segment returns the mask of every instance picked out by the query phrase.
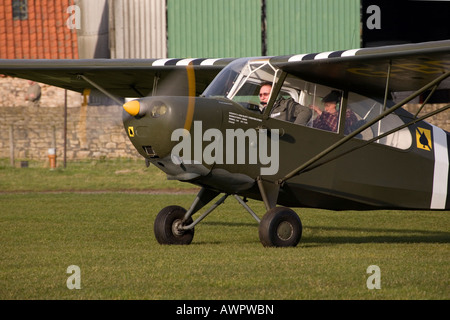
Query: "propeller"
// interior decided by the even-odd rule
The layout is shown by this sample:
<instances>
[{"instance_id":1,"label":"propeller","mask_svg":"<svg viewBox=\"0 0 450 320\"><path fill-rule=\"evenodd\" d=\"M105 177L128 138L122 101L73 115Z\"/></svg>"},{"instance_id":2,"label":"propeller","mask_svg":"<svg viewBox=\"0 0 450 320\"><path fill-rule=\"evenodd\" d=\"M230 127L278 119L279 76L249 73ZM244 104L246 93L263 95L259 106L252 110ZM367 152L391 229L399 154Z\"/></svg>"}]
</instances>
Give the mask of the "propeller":
<instances>
[{"instance_id":1,"label":"propeller","mask_svg":"<svg viewBox=\"0 0 450 320\"><path fill-rule=\"evenodd\" d=\"M148 95L153 96L195 96L195 77L194 70L192 65L187 65L185 68L172 70L170 73L164 75L162 74L155 77L154 85L152 92Z\"/></svg>"},{"instance_id":2,"label":"propeller","mask_svg":"<svg viewBox=\"0 0 450 320\"><path fill-rule=\"evenodd\" d=\"M152 94L145 98L130 101L124 104L123 107L127 113L133 116L143 116L150 105L148 102L155 99L149 97L162 96L187 96L187 109L184 129L190 131L192 123L195 108L196 86L195 72L192 62L189 62L182 70L178 69L171 72L163 78L160 77L155 79L156 80L153 87Z\"/></svg>"}]
</instances>

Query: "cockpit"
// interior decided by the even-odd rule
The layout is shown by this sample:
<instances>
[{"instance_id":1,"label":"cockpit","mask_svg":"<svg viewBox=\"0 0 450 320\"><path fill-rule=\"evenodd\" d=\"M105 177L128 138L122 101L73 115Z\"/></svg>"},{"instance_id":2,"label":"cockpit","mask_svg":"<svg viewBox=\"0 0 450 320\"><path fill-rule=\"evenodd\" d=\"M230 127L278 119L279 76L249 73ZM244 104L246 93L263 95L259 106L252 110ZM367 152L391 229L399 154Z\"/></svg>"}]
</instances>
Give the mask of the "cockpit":
<instances>
[{"instance_id":1,"label":"cockpit","mask_svg":"<svg viewBox=\"0 0 450 320\"><path fill-rule=\"evenodd\" d=\"M382 99L367 97L358 93L303 80L295 75L285 73L271 64L268 57L261 58L244 58L235 60L223 69L203 93L204 97L232 100L247 110L250 110L262 116L264 111L260 98L260 91L263 85L270 84L271 88L268 107L270 111L270 118L286 121L321 130L348 135L381 113L387 107L394 104L390 100L385 107ZM369 140L400 125L404 121L397 115L393 113L387 117L362 132L356 137L365 140ZM375 142L406 150L412 143L412 137L409 129L405 128ZM295 121L300 113L307 114L307 120ZM287 107L279 106L282 101L290 103L284 103ZM346 117L345 121L341 121L341 117ZM329 96L334 96L331 102ZM328 126L323 123L332 124Z\"/></svg>"},{"instance_id":2,"label":"cockpit","mask_svg":"<svg viewBox=\"0 0 450 320\"><path fill-rule=\"evenodd\" d=\"M236 102L240 104L244 107L248 107L248 104L255 105L259 105L259 91L262 84L267 82L276 83L282 70L277 69L271 65L268 58L255 59L243 58L233 62L224 69L208 87L202 95L206 97L222 97Z\"/></svg>"}]
</instances>

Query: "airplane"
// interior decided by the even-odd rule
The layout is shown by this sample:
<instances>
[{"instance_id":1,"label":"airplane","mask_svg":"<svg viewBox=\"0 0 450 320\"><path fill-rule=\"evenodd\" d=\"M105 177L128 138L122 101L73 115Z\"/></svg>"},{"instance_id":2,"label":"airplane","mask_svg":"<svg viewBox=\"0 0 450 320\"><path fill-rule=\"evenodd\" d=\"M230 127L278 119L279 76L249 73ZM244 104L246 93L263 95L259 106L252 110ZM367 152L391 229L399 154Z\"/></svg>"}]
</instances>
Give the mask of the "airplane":
<instances>
[{"instance_id":1,"label":"airplane","mask_svg":"<svg viewBox=\"0 0 450 320\"><path fill-rule=\"evenodd\" d=\"M264 247L296 247L301 240L303 223L293 208L311 207L338 211L391 209L412 210L450 210L449 188L450 133L424 120L440 112L449 117L448 105L429 112L425 105L436 91L450 88L450 40L422 43L281 56L211 59L47 60L0 60L0 74L28 79L82 93L86 89L97 89L123 105L123 123L126 134L147 165L151 164L166 173L168 180L178 180L198 186L200 190L188 209L175 205L163 208L155 218L154 227L155 238L161 244L188 245L193 241L195 226L232 195L257 222L260 242ZM247 204L249 198L264 202L266 211L261 219ZM413 115L402 107L418 97L424 101L418 112ZM334 128L327 129L316 125L323 114L334 115ZM292 122L285 114L297 117L299 109L310 112L310 117L303 123ZM263 109L260 104L260 89L270 83L267 103ZM200 214L201 210L217 198L215 202ZM334 112L325 111L333 106Z\"/></svg>"}]
</instances>

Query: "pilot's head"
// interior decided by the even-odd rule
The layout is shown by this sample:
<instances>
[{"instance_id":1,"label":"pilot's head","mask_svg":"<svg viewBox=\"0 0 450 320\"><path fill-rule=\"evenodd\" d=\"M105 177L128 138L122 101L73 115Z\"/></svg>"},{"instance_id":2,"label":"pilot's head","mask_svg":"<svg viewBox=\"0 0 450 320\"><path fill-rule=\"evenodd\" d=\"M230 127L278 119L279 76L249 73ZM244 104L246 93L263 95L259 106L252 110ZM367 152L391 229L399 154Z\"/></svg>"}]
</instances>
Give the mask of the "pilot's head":
<instances>
[{"instance_id":1,"label":"pilot's head","mask_svg":"<svg viewBox=\"0 0 450 320\"><path fill-rule=\"evenodd\" d=\"M272 84L270 83L263 83L260 89L259 96L260 100L260 104L264 107L267 105L270 95L272 87Z\"/></svg>"}]
</instances>

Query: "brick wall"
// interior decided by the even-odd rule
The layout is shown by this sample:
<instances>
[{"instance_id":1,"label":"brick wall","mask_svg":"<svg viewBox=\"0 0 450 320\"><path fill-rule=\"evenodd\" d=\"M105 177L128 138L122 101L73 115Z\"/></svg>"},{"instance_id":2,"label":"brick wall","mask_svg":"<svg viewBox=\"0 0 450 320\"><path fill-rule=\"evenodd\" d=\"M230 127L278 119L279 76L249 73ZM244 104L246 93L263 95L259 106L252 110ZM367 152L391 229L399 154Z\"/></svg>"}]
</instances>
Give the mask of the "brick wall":
<instances>
[{"instance_id":1,"label":"brick wall","mask_svg":"<svg viewBox=\"0 0 450 320\"><path fill-rule=\"evenodd\" d=\"M0 107L14 107L27 106L28 102L25 98L28 89L30 85L29 81L21 79L8 77L2 77L0 74ZM65 90L60 88L55 87L40 83L41 93L40 105L47 107L63 107L65 102ZM81 106L82 98L80 94L72 91L68 91L68 105L72 107Z\"/></svg>"},{"instance_id":2,"label":"brick wall","mask_svg":"<svg viewBox=\"0 0 450 320\"><path fill-rule=\"evenodd\" d=\"M64 150L64 116L65 90L40 83L42 94L38 108L25 100L25 94L29 86L28 80L9 78L0 78L0 158L10 158L11 125L12 129L15 156L16 160L48 160L48 149L56 146L57 157L63 160ZM67 159L71 160L95 158L135 158L140 156L130 142L123 127L121 106L82 106L82 95L71 91L67 91Z\"/></svg>"},{"instance_id":3,"label":"brick wall","mask_svg":"<svg viewBox=\"0 0 450 320\"><path fill-rule=\"evenodd\" d=\"M450 109L447 110L424 120L443 129L450 132ZM425 115L425 112L427 113L434 111L447 105L448 104L430 104L425 106L425 110L426 111L422 110L418 117ZM421 105L419 104L410 104L403 107L408 111L415 115L419 109Z\"/></svg>"},{"instance_id":4,"label":"brick wall","mask_svg":"<svg viewBox=\"0 0 450 320\"><path fill-rule=\"evenodd\" d=\"M101 107L97 106L68 107L67 118L67 160L111 158L135 158L140 156L129 141L122 123L122 106ZM13 139L16 159L48 160L48 149L56 146L56 154L59 159L63 159L64 151L64 107L54 107L54 108L27 106L23 107L0 107L0 158L8 158L10 154L11 125L13 129Z\"/></svg>"}]
</instances>

